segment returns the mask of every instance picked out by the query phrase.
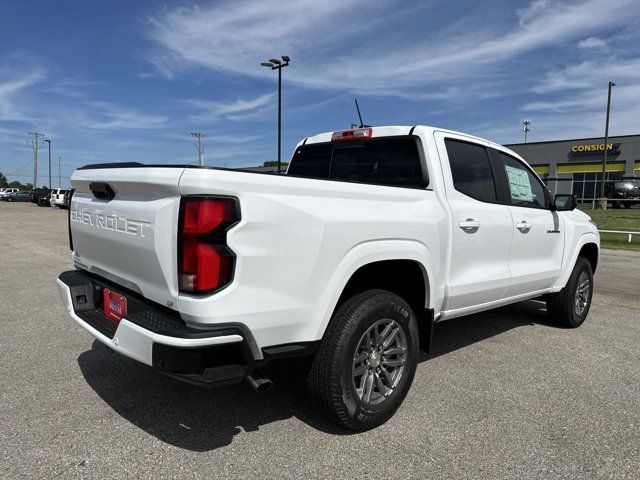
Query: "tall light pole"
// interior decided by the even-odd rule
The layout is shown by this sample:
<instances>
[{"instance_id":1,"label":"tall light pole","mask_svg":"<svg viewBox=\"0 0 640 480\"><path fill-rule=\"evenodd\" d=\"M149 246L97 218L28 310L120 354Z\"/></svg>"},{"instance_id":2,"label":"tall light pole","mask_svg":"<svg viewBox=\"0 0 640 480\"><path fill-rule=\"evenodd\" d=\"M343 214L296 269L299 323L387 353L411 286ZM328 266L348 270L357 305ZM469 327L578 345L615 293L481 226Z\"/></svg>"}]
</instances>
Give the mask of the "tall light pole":
<instances>
[{"instance_id":1,"label":"tall light pole","mask_svg":"<svg viewBox=\"0 0 640 480\"><path fill-rule=\"evenodd\" d=\"M532 121L527 119L526 119L521 123L523 123L524 141L524 143L527 143L527 137L529 132L531 128Z\"/></svg>"},{"instance_id":2,"label":"tall light pole","mask_svg":"<svg viewBox=\"0 0 640 480\"><path fill-rule=\"evenodd\" d=\"M268 67L274 70L278 70L278 142L277 163L278 167L277 172L281 174L281 95L282 73L282 68L288 66L290 61L290 56L283 55L280 60L273 58L266 62L262 62L260 66Z\"/></svg>"},{"instance_id":3,"label":"tall light pole","mask_svg":"<svg viewBox=\"0 0 640 480\"><path fill-rule=\"evenodd\" d=\"M199 166L203 166L203 154L204 148L203 139L206 135L204 133L200 132L191 132L191 136L197 139L195 145L197 149L198 153L198 164Z\"/></svg>"},{"instance_id":4,"label":"tall light pole","mask_svg":"<svg viewBox=\"0 0 640 480\"><path fill-rule=\"evenodd\" d=\"M605 134L604 141L604 152L602 168L602 172L601 187L600 191L601 195L601 199L605 197L605 181L606 167L608 148L607 149L609 126L611 97L612 87L616 85L614 82L609 81L608 84L607 111L606 112ZM605 204L604 204L606 209L606 202Z\"/></svg>"},{"instance_id":5,"label":"tall light pole","mask_svg":"<svg viewBox=\"0 0 640 480\"><path fill-rule=\"evenodd\" d=\"M61 158L62 157L58 156L58 187L61 188Z\"/></svg>"},{"instance_id":6,"label":"tall light pole","mask_svg":"<svg viewBox=\"0 0 640 480\"><path fill-rule=\"evenodd\" d=\"M48 165L49 169L48 170L49 178L49 182L48 184L49 188L52 188L51 177L51 141L52 140L48 139L43 140L48 143Z\"/></svg>"}]
</instances>

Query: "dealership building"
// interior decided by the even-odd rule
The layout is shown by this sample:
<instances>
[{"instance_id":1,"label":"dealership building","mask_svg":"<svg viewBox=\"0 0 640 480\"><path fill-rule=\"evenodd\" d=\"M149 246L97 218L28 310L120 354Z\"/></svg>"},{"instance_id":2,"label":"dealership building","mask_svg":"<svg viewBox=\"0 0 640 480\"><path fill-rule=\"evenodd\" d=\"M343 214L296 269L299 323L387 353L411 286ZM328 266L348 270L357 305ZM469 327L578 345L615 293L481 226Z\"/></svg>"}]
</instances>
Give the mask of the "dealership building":
<instances>
[{"instance_id":1,"label":"dealership building","mask_svg":"<svg viewBox=\"0 0 640 480\"><path fill-rule=\"evenodd\" d=\"M535 142L505 145L523 157L534 169L547 185L552 193L572 193L583 199L592 199L599 196L605 145L603 137L555 141ZM607 160L605 180L613 181L627 179L634 179L640 181L640 134L638 135L612 136L607 139Z\"/></svg>"}]
</instances>

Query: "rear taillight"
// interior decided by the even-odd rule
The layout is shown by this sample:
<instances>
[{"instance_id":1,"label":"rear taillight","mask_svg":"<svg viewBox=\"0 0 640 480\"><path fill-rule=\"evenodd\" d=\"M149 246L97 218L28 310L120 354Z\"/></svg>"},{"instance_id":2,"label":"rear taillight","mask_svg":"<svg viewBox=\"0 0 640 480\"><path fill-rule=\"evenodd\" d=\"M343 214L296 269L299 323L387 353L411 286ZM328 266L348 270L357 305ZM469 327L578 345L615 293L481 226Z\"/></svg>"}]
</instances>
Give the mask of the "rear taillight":
<instances>
[{"instance_id":1,"label":"rear taillight","mask_svg":"<svg viewBox=\"0 0 640 480\"><path fill-rule=\"evenodd\" d=\"M333 132L331 139L331 142L337 143L338 142L356 141L363 140L369 140L372 136L372 128L361 128L349 130L345 130Z\"/></svg>"},{"instance_id":2,"label":"rear taillight","mask_svg":"<svg viewBox=\"0 0 640 480\"><path fill-rule=\"evenodd\" d=\"M180 292L199 294L209 293L221 289L231 282L233 275L235 260L235 256L226 244L226 234L228 229L240 220L240 213L237 199L226 197L182 197L180 208L178 243L178 275Z\"/></svg>"}]
</instances>

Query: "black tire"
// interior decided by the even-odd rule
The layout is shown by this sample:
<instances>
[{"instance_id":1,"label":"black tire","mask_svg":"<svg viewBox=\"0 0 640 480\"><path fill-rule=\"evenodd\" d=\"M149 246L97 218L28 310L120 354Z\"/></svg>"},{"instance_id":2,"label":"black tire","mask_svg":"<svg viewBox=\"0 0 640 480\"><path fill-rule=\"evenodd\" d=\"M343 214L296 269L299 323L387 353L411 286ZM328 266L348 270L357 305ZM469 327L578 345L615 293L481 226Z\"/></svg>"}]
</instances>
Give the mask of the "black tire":
<instances>
[{"instance_id":1,"label":"black tire","mask_svg":"<svg viewBox=\"0 0 640 480\"><path fill-rule=\"evenodd\" d=\"M401 297L388 291L375 289L363 292L355 295L343 303L334 314L328 326L321 344L312 364L307 381L308 388L313 404L336 424L352 431L365 431L376 427L386 422L396 411L406 396L411 386L416 368L419 350L418 328L415 316L409 306ZM392 391L379 396L378 403L372 404L359 397L354 378L354 357L362 345L366 333L374 332L370 329L384 328L385 322L391 326L394 332L398 325L402 330L394 333L397 339L403 335L406 346L402 370ZM365 368L370 368L371 383L377 382L374 378L383 377L382 368L389 368L381 364L373 375L373 360L367 359ZM380 387L376 384L368 390L377 389L380 393ZM364 374L361 378L364 384Z\"/></svg>"},{"instance_id":2,"label":"black tire","mask_svg":"<svg viewBox=\"0 0 640 480\"><path fill-rule=\"evenodd\" d=\"M625 202L623 203L624 207L628 209L632 207L632 203L630 202Z\"/></svg>"},{"instance_id":3,"label":"black tire","mask_svg":"<svg viewBox=\"0 0 640 480\"><path fill-rule=\"evenodd\" d=\"M613 201L612 204L612 208L615 209L619 209L621 206L621 202L619 201Z\"/></svg>"},{"instance_id":4,"label":"black tire","mask_svg":"<svg viewBox=\"0 0 640 480\"><path fill-rule=\"evenodd\" d=\"M564 289L557 293L551 294L546 296L547 313L549 318L560 325L569 328L575 328L581 325L585 320L588 315L593 295L593 273L591 265L587 259L583 257L578 257L572 273ZM578 302L576 293L581 284L584 280L588 280L588 287L586 291L586 304L580 310L576 305Z\"/></svg>"}]
</instances>

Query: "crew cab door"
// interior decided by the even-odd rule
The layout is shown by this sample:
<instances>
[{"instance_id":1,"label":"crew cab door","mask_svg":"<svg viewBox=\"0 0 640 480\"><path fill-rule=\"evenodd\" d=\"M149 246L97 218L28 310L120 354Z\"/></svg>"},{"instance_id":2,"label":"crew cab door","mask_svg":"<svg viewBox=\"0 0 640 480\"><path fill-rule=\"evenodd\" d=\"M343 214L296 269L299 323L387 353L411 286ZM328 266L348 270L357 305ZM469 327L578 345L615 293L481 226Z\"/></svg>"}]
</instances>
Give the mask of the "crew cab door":
<instances>
[{"instance_id":1,"label":"crew cab door","mask_svg":"<svg viewBox=\"0 0 640 480\"><path fill-rule=\"evenodd\" d=\"M434 132L437 147L442 166L446 195L452 214L452 227L449 275L447 293L448 301L444 308L448 310L475 306L504 298L510 282L508 259L513 233L513 222L508 206L498 203L497 191L493 167L488 151L488 144L469 137L442 132Z\"/></svg>"},{"instance_id":2,"label":"crew cab door","mask_svg":"<svg viewBox=\"0 0 640 480\"><path fill-rule=\"evenodd\" d=\"M497 149L490 149L497 175L499 195L502 202L508 205L513 219L513 240L509 256L509 267L512 277L511 284L507 292L508 297L535 292L551 287L560 274L564 247L564 226L558 213L550 209L551 198L543 184L530 168L519 159Z\"/></svg>"}]
</instances>

